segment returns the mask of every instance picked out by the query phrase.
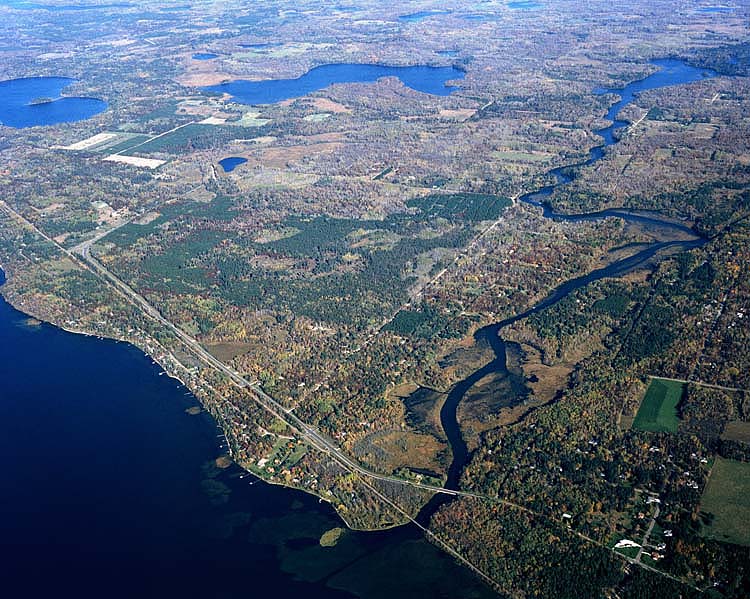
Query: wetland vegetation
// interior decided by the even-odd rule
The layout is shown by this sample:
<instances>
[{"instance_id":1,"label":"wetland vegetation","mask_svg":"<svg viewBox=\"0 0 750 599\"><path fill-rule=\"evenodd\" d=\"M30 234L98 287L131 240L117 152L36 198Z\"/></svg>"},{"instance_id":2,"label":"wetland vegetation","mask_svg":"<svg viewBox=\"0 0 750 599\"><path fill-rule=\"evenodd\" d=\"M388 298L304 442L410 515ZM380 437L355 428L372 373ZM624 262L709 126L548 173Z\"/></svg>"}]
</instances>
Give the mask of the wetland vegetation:
<instances>
[{"instance_id":1,"label":"wetland vegetation","mask_svg":"<svg viewBox=\"0 0 750 599\"><path fill-rule=\"evenodd\" d=\"M702 591L736 599L750 593L743 493L750 455L748 225L750 171L747 9L738 5L729 11L667 3L531 2L390 5L372 2L334 8L304 2L293 5L203 6L165 6L157 2L55 11L20 3L0 5L6 87L42 86L19 93L0 132L0 262L9 274L2 295L29 316L81 333L124 340L146 353L195 395L202 407L175 402L174 416L187 427L216 421L228 455L201 454L201 476L165 476L166 494L187 490L170 512L191 506L218 525L213 566L222 567L253 553L277 595L445 596L691 596ZM169 464L148 462L143 475L170 473ZM236 577L210 569L205 576L234 586ZM104 425L91 427L93 438L107 442ZM53 331L44 325L22 329L31 336ZM429 547L410 519L428 529ZM155 526L132 541L143 545ZM185 528L188 542L205 538Z\"/></svg>"}]
</instances>

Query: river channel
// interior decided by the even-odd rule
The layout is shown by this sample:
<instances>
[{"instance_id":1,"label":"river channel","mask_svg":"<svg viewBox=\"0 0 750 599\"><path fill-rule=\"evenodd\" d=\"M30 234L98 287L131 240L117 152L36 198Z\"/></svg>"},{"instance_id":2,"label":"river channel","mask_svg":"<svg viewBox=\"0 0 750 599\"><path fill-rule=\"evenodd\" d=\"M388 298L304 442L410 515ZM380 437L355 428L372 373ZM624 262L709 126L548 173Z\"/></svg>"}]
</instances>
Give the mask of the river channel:
<instances>
[{"instance_id":1,"label":"river channel","mask_svg":"<svg viewBox=\"0 0 750 599\"><path fill-rule=\"evenodd\" d=\"M533 307L506 319L479 329L474 336L476 342L487 342L494 352L494 359L459 382L452 388L440 412L441 422L452 451L452 461L448 469L446 487L457 490L461 474L471 457L456 415L459 405L469 390L484 377L493 373L502 377L510 377L506 361L506 344L501 335L504 328L560 301L572 292L597 280L622 276L645 264L659 253L671 249L689 250L700 246L706 241L686 225L660 218L658 214L638 212L621 209L611 209L584 214L564 214L555 212L547 202L554 190L573 181L575 169L591 165L603 158L607 148L618 142L616 132L630 124L617 118L623 108L632 102L639 93L652 89L695 82L714 76L715 72L698 69L673 58L652 61L660 69L644 79L631 83L621 89L594 89L596 95L616 93L621 99L612 105L605 116L612 124L594 132L603 139L603 143L591 149L588 158L581 163L553 169L548 174L554 178L554 183L522 196L518 200L542 209L544 217L562 221L576 222L589 221L610 217L618 217L628 222L661 227L693 235L688 240L656 242L628 257L615 261L607 266L563 283ZM419 514L418 520L425 525L440 506L451 500L450 496L440 495L434 497Z\"/></svg>"},{"instance_id":2,"label":"river channel","mask_svg":"<svg viewBox=\"0 0 750 599\"><path fill-rule=\"evenodd\" d=\"M341 524L330 506L302 493L259 483L237 467L217 468L214 459L225 451L222 435L205 413L185 414L201 410L185 388L168 377L142 353L129 345L72 334L29 320L0 299L0 470L3 474L3 491L0 495L0 569L6 596L43 597L57 595L124 597L147 596L214 597L413 597L426 592L435 597L489 597L490 591L423 538L414 526L378 533L347 532L336 548L322 548L317 540L324 531ZM585 276L564 283L532 309L477 331L477 339L487 339L496 354L494 360L453 387L440 415L454 453L447 484L454 489L470 456L456 418L456 410L468 389L489 372L507 373L502 328L558 301L572 291L599 278L623 275L671 245L687 249L703 243L697 236L687 241L659 243ZM617 92L624 98L610 109L611 126L599 131L605 144L593 150L587 164L602 158L605 147L616 142L614 132L626 124L615 117L638 91L695 81L709 75L675 61L660 61L658 72ZM553 170L556 183L520 199L543 208L546 217L578 221L613 216L687 230L683 225L663 222L658 217L615 210L576 216L555 214L544 202L554 189L570 180L560 168ZM419 516L425 522L444 498L429 503Z\"/></svg>"}]
</instances>

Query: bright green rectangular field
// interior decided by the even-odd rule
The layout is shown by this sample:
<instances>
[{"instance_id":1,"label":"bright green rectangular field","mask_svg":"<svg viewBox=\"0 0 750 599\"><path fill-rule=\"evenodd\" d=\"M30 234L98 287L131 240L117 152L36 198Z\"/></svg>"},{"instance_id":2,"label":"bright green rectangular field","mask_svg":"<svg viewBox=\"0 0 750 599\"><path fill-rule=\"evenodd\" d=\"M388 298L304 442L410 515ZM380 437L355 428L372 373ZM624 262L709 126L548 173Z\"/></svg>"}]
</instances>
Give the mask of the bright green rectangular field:
<instances>
[{"instance_id":1,"label":"bright green rectangular field","mask_svg":"<svg viewBox=\"0 0 750 599\"><path fill-rule=\"evenodd\" d=\"M741 462L717 457L707 485L701 500L701 510L713 515L712 523L704 528L702 532L703 536L717 540L743 545L750 545L750 463Z\"/></svg>"},{"instance_id":2,"label":"bright green rectangular field","mask_svg":"<svg viewBox=\"0 0 750 599\"><path fill-rule=\"evenodd\" d=\"M685 384L680 382L656 378L653 378L642 401L632 426L633 429L656 432L677 432L679 423L677 407L684 394Z\"/></svg>"}]
</instances>

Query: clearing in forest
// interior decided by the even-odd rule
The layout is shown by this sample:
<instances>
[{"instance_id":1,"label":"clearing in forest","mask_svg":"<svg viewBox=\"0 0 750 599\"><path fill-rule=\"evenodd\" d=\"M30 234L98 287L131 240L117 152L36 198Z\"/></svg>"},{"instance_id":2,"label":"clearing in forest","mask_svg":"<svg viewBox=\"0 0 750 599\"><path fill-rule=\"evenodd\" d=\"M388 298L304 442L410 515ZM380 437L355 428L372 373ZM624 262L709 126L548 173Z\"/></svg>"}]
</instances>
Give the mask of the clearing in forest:
<instances>
[{"instance_id":1,"label":"clearing in forest","mask_svg":"<svg viewBox=\"0 0 750 599\"><path fill-rule=\"evenodd\" d=\"M702 532L703 536L721 541L743 545L750 545L750 463L736 461L717 457L701 501L701 510L709 515L710 524L704 527Z\"/></svg>"},{"instance_id":2,"label":"clearing in forest","mask_svg":"<svg viewBox=\"0 0 750 599\"><path fill-rule=\"evenodd\" d=\"M685 388L684 383L657 378L653 378L642 401L632 426L634 429L655 432L677 432L679 421L677 407L684 394Z\"/></svg>"}]
</instances>

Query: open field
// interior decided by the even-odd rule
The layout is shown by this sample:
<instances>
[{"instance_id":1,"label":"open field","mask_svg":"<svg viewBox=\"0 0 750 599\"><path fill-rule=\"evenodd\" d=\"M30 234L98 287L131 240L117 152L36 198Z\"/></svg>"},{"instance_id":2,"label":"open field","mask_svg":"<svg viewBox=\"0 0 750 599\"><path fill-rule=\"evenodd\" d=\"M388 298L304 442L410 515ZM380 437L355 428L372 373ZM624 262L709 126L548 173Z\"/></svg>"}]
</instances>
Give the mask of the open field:
<instances>
[{"instance_id":1,"label":"open field","mask_svg":"<svg viewBox=\"0 0 750 599\"><path fill-rule=\"evenodd\" d=\"M679 421L677 414L677 407L684 393L684 383L654 378L651 383L643 399L633 424L633 429L656 432L677 432Z\"/></svg>"},{"instance_id":2,"label":"open field","mask_svg":"<svg viewBox=\"0 0 750 599\"><path fill-rule=\"evenodd\" d=\"M710 526L704 528L704 536L717 540L744 545L750 545L750 464L733 460L717 458L701 501L701 509L713 515L714 519Z\"/></svg>"},{"instance_id":3,"label":"open field","mask_svg":"<svg viewBox=\"0 0 750 599\"><path fill-rule=\"evenodd\" d=\"M117 154L113 154L103 159L105 161L115 162L152 169L159 167L166 162L165 160L153 159L121 155Z\"/></svg>"},{"instance_id":4,"label":"open field","mask_svg":"<svg viewBox=\"0 0 750 599\"><path fill-rule=\"evenodd\" d=\"M543 162L548 161L555 155L547 153L529 152L507 150L509 151L496 151L492 153L493 157L503 160L525 162Z\"/></svg>"},{"instance_id":5,"label":"open field","mask_svg":"<svg viewBox=\"0 0 750 599\"><path fill-rule=\"evenodd\" d=\"M721 438L727 440L740 441L746 443L750 443L750 422L741 421L737 420L726 423Z\"/></svg>"},{"instance_id":6,"label":"open field","mask_svg":"<svg viewBox=\"0 0 750 599\"><path fill-rule=\"evenodd\" d=\"M218 359L225 361L229 361L237 356L247 352L252 346L252 344L240 342L223 342L217 343L206 344L208 351Z\"/></svg>"},{"instance_id":7,"label":"open field","mask_svg":"<svg viewBox=\"0 0 750 599\"><path fill-rule=\"evenodd\" d=\"M102 132L66 146L59 146L59 149L71 151L81 151L116 154L136 145L140 144L150 139L151 136L145 134L131 133L117 131L115 132Z\"/></svg>"},{"instance_id":8,"label":"open field","mask_svg":"<svg viewBox=\"0 0 750 599\"><path fill-rule=\"evenodd\" d=\"M88 138L64 147L63 145L62 149L74 151L83 150L87 150L111 141L112 139L116 138L116 134L112 133L99 133Z\"/></svg>"},{"instance_id":9,"label":"open field","mask_svg":"<svg viewBox=\"0 0 750 599\"><path fill-rule=\"evenodd\" d=\"M117 152L121 153L145 155L156 153L180 155L191 149L202 149L216 147L223 147L232 140L256 137L259 125L271 122L264 119L256 119L256 113L245 115L249 119L230 123L220 123L220 119L213 118L181 125L155 136L140 136L130 141Z\"/></svg>"}]
</instances>

